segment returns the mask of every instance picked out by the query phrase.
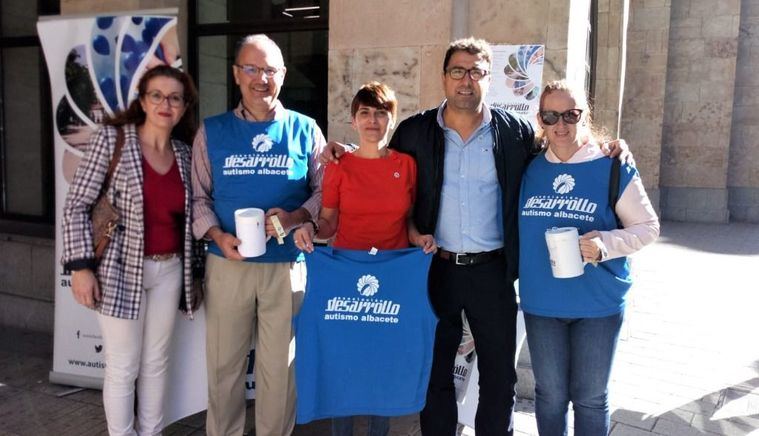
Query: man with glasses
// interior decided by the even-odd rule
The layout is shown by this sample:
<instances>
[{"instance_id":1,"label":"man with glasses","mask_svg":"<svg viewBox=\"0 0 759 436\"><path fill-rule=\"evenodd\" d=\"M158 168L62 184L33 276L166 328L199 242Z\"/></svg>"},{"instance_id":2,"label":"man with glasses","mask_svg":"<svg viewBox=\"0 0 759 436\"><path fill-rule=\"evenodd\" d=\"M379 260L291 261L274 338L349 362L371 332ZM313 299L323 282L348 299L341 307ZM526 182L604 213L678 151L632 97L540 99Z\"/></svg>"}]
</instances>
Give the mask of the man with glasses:
<instances>
[{"instance_id":1,"label":"man with glasses","mask_svg":"<svg viewBox=\"0 0 759 436\"><path fill-rule=\"evenodd\" d=\"M483 101L490 85L492 53L489 43L480 39L468 38L451 42L445 55L442 74L442 82L446 99L439 107L419 114L401 122L389 146L417 158L418 184L414 215L415 222L421 234L434 234L440 248L432 262L429 279L430 300L439 319L435 339L433 363L426 404L420 418L422 432L426 435L454 435L458 421L453 376L454 359L462 336L462 309L466 315L473 335L478 357L480 396L475 421L475 433L486 435L512 434L511 415L514 403L516 330L517 307L513 283L518 273L517 204L523 169L533 156L534 131L527 121L503 110L488 107Z\"/></svg>"},{"instance_id":2,"label":"man with glasses","mask_svg":"<svg viewBox=\"0 0 759 436\"><path fill-rule=\"evenodd\" d=\"M304 265L289 233L294 228L317 217L322 199L317 157L326 140L313 119L284 108L278 98L286 70L281 52L276 43L264 35L251 35L242 39L236 53L232 72L243 98L234 110L205 120L196 137L193 149L193 230L196 237L209 239L209 251L206 268L207 355L209 400L206 427L208 435L242 435L245 421L245 363L253 335L256 341L255 366L256 394L255 419L256 435L290 435L295 423L293 365L289 351L292 334L291 319L298 308L305 277ZM266 211L266 233L271 236L264 255L254 258L245 258L236 250L240 242L235 236L234 210L255 207Z\"/></svg>"},{"instance_id":3,"label":"man with glasses","mask_svg":"<svg viewBox=\"0 0 759 436\"><path fill-rule=\"evenodd\" d=\"M445 55L442 74L442 83L446 98L440 106L413 116L400 123L390 142L390 147L414 156L417 163L417 190L413 218L420 234L433 234L439 247L430 269L429 282L430 301L439 319L436 333L432 368L425 407L420 416L422 434L434 436L455 434L458 420L453 375L454 360L462 335L462 309L467 317L477 351L479 375L479 400L475 420L475 433L485 435L511 435L516 378L515 364L517 307L514 284L518 274L519 246L517 226L518 202L523 171L537 152L533 128L526 120L502 109L488 107L483 100L490 86L492 51L488 43L482 39L467 38L451 42ZM626 146L618 142L616 148L626 150ZM565 118L573 114L558 114Z\"/></svg>"}]
</instances>

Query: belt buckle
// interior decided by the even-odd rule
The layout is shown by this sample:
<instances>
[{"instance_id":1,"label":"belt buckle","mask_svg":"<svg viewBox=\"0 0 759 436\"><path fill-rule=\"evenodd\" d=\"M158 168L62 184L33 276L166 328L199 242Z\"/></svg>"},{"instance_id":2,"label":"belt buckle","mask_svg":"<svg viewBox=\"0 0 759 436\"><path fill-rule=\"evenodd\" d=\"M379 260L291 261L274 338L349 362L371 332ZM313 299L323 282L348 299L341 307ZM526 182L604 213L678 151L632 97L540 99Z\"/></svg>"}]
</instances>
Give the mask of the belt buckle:
<instances>
[{"instance_id":1,"label":"belt buckle","mask_svg":"<svg viewBox=\"0 0 759 436\"><path fill-rule=\"evenodd\" d=\"M465 266L469 264L468 262L462 260L460 263L459 258L466 259L466 253L455 253L454 261L455 265L460 266Z\"/></svg>"},{"instance_id":2,"label":"belt buckle","mask_svg":"<svg viewBox=\"0 0 759 436\"><path fill-rule=\"evenodd\" d=\"M153 261L158 262L164 261L172 259L176 256L176 253L165 253L163 254L155 254L147 256L144 256L148 259Z\"/></svg>"}]
</instances>

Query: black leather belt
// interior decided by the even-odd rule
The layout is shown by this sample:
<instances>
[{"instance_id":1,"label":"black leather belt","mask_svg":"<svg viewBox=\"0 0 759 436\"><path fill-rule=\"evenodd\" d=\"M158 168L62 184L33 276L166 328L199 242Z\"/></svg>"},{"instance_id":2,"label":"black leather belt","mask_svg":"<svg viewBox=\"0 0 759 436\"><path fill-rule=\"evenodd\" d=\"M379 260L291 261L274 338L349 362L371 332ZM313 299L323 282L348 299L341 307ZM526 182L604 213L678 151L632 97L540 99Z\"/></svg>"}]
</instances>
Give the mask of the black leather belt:
<instances>
[{"instance_id":1,"label":"black leather belt","mask_svg":"<svg viewBox=\"0 0 759 436\"><path fill-rule=\"evenodd\" d=\"M456 253L441 249L438 249L437 254L439 257L460 266L464 266L480 264L503 256L503 249L497 249L492 251L475 253Z\"/></svg>"}]
</instances>

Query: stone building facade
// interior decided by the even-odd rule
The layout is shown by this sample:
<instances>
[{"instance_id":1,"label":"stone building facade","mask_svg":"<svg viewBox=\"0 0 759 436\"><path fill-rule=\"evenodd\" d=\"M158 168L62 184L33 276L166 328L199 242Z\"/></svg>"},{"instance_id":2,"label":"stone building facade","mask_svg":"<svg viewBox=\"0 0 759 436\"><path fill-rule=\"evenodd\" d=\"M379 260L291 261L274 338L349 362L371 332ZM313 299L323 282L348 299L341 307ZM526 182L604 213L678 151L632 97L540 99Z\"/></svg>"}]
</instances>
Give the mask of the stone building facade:
<instances>
[{"instance_id":1,"label":"stone building facade","mask_svg":"<svg viewBox=\"0 0 759 436\"><path fill-rule=\"evenodd\" d=\"M647 188L664 219L722 223L732 220L759 223L759 65L759 0L392 0L382 3L370 0L330 0L329 7L328 54L328 86L326 102L314 102L327 105L327 136L340 141L351 137L347 107L357 87L368 80L383 80L399 92L401 118L439 104L443 96L441 84L442 58L450 40L472 34L498 44L545 44L544 81L567 76L582 84L589 70L594 95L595 117L613 135L625 138L633 152ZM28 236L13 223L0 224L0 324L46 331L53 330L53 239ZM98 13L152 8L179 7L180 39L184 50L188 45L188 3L196 0L60 0L61 14ZM198 0L223 10L234 0Z\"/></svg>"},{"instance_id":2,"label":"stone building facade","mask_svg":"<svg viewBox=\"0 0 759 436\"><path fill-rule=\"evenodd\" d=\"M442 56L450 39L473 34L495 43L510 44L542 43L547 47L544 80L582 75L576 68L586 56L586 21L577 18L593 7L595 15L592 44L596 56L592 75L596 121L629 143L650 194L665 220L708 222L746 221L759 223L759 145L756 109L759 105L756 70L759 59L759 2L747 0L597 0L531 0L398 1L395 8L373 9L369 0L344 0L331 3L330 34L329 137L337 139L351 138L348 114L344 109L358 85L370 79L382 79L400 91L401 117L438 104L442 97L440 82ZM398 10L404 11L402 19L398 19Z\"/></svg>"}]
</instances>

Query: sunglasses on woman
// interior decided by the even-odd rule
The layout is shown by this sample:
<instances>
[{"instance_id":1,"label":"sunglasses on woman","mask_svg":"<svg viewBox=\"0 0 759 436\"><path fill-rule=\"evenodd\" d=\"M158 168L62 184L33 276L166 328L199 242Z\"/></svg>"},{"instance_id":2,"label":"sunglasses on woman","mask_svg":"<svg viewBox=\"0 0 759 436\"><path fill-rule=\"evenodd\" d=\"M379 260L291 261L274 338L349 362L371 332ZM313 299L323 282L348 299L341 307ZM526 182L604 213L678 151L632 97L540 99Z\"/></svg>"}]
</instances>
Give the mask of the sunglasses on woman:
<instances>
[{"instance_id":1,"label":"sunglasses on woman","mask_svg":"<svg viewBox=\"0 0 759 436\"><path fill-rule=\"evenodd\" d=\"M560 117L567 124L574 124L578 123L581 118L583 110L579 109L571 109L561 113L554 111L541 111L540 113L541 121L546 125L550 126L554 125L559 122Z\"/></svg>"}]
</instances>

